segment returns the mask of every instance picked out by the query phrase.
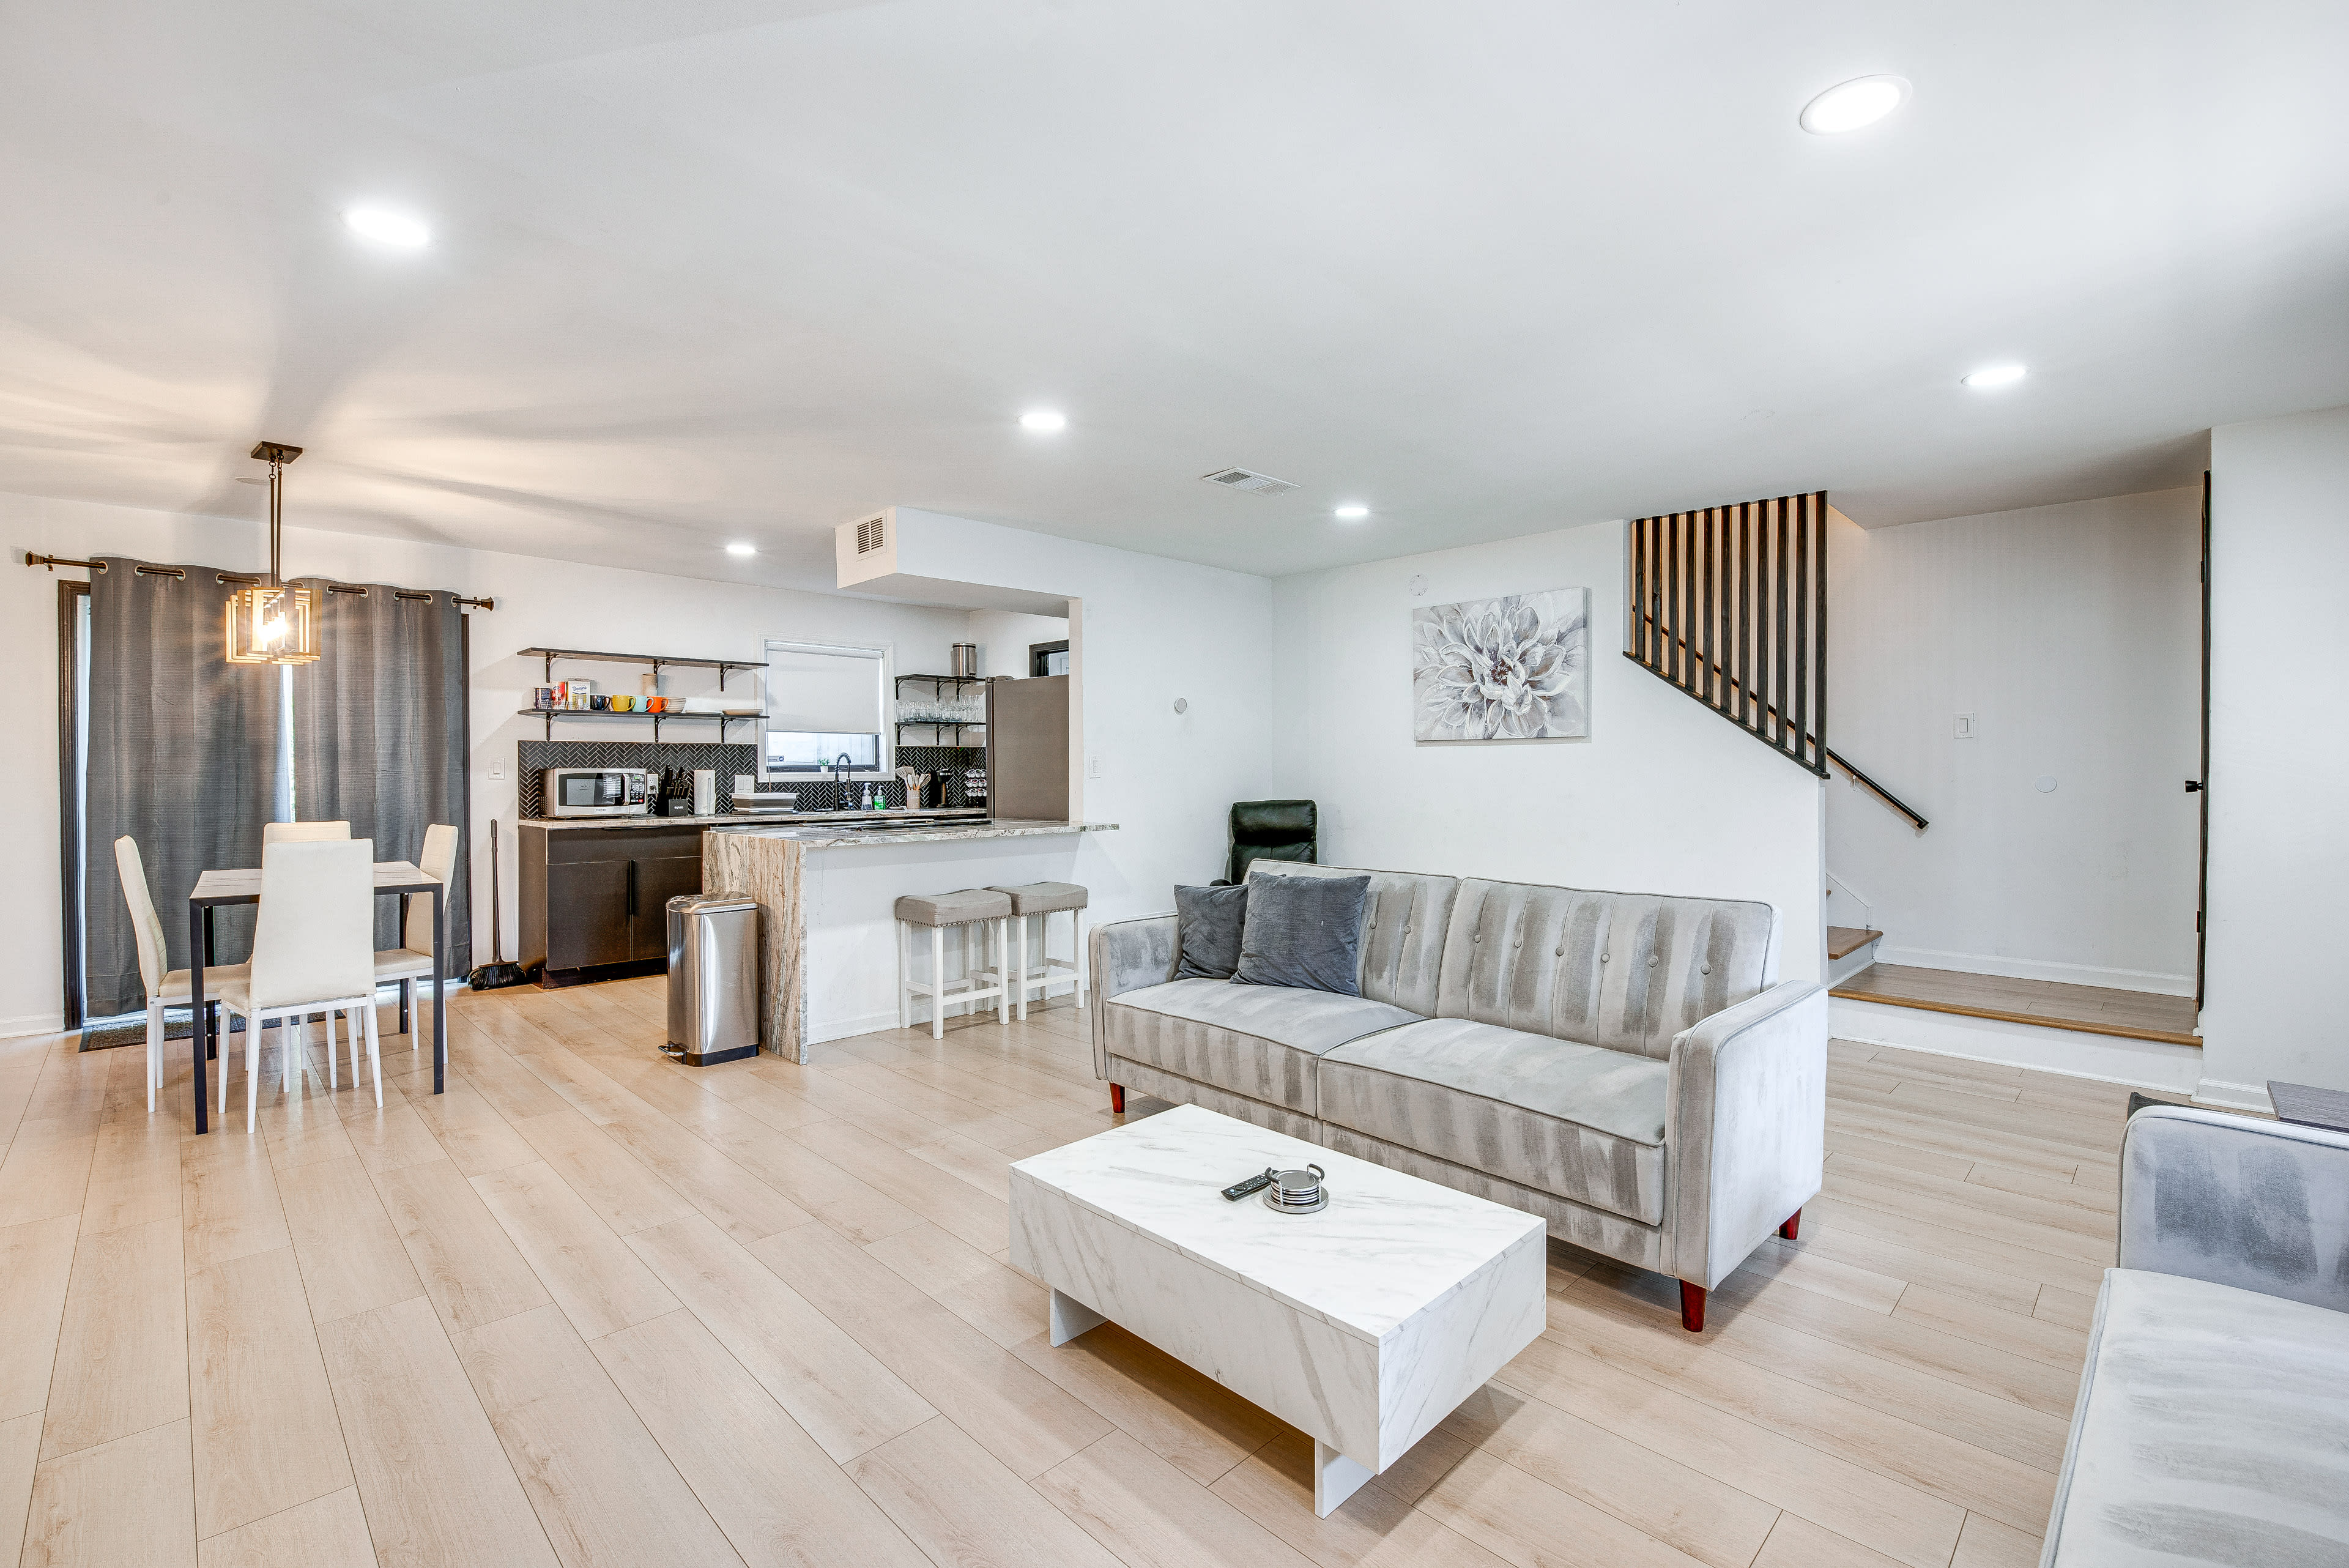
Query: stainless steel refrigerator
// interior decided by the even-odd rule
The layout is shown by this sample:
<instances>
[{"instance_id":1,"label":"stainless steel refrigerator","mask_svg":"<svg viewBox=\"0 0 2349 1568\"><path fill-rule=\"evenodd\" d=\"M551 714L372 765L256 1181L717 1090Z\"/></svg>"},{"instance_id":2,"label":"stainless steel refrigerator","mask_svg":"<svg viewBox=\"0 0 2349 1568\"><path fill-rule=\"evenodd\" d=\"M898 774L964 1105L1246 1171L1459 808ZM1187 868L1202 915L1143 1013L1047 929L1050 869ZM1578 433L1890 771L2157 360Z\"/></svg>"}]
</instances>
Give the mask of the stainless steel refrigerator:
<instances>
[{"instance_id":1,"label":"stainless steel refrigerator","mask_svg":"<svg viewBox=\"0 0 2349 1568\"><path fill-rule=\"evenodd\" d=\"M989 814L997 819L1068 820L1070 803L1070 677L997 678L987 682L987 759Z\"/></svg>"}]
</instances>

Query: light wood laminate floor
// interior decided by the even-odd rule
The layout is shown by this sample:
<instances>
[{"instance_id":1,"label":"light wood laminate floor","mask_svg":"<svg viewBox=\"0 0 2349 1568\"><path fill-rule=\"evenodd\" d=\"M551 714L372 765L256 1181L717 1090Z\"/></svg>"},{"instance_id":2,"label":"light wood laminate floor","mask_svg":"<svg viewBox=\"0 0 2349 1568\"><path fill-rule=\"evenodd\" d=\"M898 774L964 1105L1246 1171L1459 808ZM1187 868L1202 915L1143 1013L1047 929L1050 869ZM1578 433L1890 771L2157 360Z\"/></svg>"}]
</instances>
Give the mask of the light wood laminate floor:
<instances>
[{"instance_id":1,"label":"light wood laminate floor","mask_svg":"<svg viewBox=\"0 0 2349 1568\"><path fill-rule=\"evenodd\" d=\"M261 1129L191 1137L184 1060L150 1119L136 1048L80 1054L68 1035L0 1044L0 1542L22 1542L21 1563L157 1568L717 1564L1348 1567L1351 1564L2029 1568L2049 1506L2100 1271L2110 1260L2124 1089L1883 1049L1834 1046L1826 1184L1793 1245L1774 1241L1717 1293L1702 1338L1679 1330L1671 1282L1553 1245L1549 1332L1405 1458L1325 1521L1310 1512L1309 1440L1112 1326L1049 1348L1043 1290L1006 1264L1008 1163L1111 1126L1078 1014L1063 1004L1012 1027L959 1020L943 1043L892 1032L821 1046L808 1069L761 1060L695 1072L658 1059L659 982L464 995L450 1003L451 1092L431 1097L428 1060L388 1037L384 1108L311 1064L292 1101L264 1080Z\"/></svg>"}]
</instances>

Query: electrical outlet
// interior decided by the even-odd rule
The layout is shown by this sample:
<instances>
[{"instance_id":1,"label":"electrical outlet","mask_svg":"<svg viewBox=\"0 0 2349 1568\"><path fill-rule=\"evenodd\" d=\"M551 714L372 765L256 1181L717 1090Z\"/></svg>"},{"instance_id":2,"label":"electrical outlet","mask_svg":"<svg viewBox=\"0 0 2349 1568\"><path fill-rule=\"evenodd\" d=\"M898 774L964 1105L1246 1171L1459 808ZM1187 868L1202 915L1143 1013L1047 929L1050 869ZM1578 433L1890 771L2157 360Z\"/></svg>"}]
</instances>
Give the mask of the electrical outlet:
<instances>
[{"instance_id":1,"label":"electrical outlet","mask_svg":"<svg viewBox=\"0 0 2349 1568\"><path fill-rule=\"evenodd\" d=\"M504 763L502 759L492 760L489 776L493 780L502 780L505 776Z\"/></svg>"},{"instance_id":2,"label":"electrical outlet","mask_svg":"<svg viewBox=\"0 0 2349 1568\"><path fill-rule=\"evenodd\" d=\"M1953 740L1971 740L1975 738L1974 724L1974 715L1969 711L1954 714L1953 730Z\"/></svg>"},{"instance_id":3,"label":"electrical outlet","mask_svg":"<svg viewBox=\"0 0 2349 1568\"><path fill-rule=\"evenodd\" d=\"M1088 758L1086 777L1097 780L1102 777L1102 762L1100 753L1091 753Z\"/></svg>"}]
</instances>

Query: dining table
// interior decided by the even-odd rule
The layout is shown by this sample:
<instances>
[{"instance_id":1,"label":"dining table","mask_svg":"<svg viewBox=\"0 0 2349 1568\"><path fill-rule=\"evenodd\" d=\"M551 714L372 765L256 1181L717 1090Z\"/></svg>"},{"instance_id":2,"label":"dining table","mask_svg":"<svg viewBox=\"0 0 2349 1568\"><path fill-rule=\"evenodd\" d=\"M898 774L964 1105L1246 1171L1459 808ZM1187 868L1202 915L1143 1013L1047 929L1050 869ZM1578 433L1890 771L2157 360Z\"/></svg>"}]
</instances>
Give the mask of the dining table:
<instances>
[{"instance_id":1,"label":"dining table","mask_svg":"<svg viewBox=\"0 0 2349 1568\"><path fill-rule=\"evenodd\" d=\"M213 911L220 907L259 903L263 873L259 867L205 870L190 896L190 950L197 960L190 964L195 1133L208 1133L207 1061L216 1047L217 1028L207 1020L203 983L206 967L214 963ZM372 865L374 896L406 898L417 895L429 895L433 931L445 934L444 885L409 861L388 861ZM445 939L433 941L430 996L432 1001L433 1094L444 1092L446 1059L446 1012L442 967Z\"/></svg>"}]
</instances>

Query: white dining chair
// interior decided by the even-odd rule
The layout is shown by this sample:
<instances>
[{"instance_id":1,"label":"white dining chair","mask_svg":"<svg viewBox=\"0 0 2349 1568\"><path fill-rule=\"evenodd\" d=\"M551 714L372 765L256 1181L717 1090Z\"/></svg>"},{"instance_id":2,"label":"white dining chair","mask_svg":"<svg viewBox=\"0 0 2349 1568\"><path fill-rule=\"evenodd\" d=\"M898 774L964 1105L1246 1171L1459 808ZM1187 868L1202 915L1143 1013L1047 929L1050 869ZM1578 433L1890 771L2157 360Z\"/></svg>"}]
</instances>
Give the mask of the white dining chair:
<instances>
[{"instance_id":1,"label":"white dining chair","mask_svg":"<svg viewBox=\"0 0 2349 1568\"><path fill-rule=\"evenodd\" d=\"M145 995L148 1111L153 1114L156 1092L162 1081L166 1030L164 1008L172 1003L186 1005L191 1000L190 970L166 970L168 948L164 929L155 910L143 869L143 860L135 839L126 835L114 841L118 869L133 925L139 965ZM246 964L205 967L203 985L208 996L216 996L227 982L245 977ZM191 1032L200 1050L204 1033L200 1026Z\"/></svg>"},{"instance_id":2,"label":"white dining chair","mask_svg":"<svg viewBox=\"0 0 2349 1568\"><path fill-rule=\"evenodd\" d=\"M249 1133L257 1116L257 1076L263 1028L274 1018L282 1023L285 1090L291 1093L295 1070L292 1023L310 1012L344 1012L351 1033L355 1087L357 1081L357 1040L363 1028L376 1079L376 1102L381 1106L381 1080L374 1004L373 923L373 841L367 840L278 842L264 849L261 896L247 976L225 983L220 994L224 1013L244 1018ZM222 1053L220 1110L225 1112L227 1052Z\"/></svg>"},{"instance_id":3,"label":"white dining chair","mask_svg":"<svg viewBox=\"0 0 2349 1568\"><path fill-rule=\"evenodd\" d=\"M433 929L429 894L411 895L400 948L375 951L375 976L378 985L397 981L400 987L400 1017L413 1051L419 1044L412 1025L415 983L432 975L437 934ZM451 884L459 845L458 828L448 825L432 825L427 828L419 863L419 869L443 885L441 900L444 923L450 911Z\"/></svg>"},{"instance_id":4,"label":"white dining chair","mask_svg":"<svg viewBox=\"0 0 2349 1568\"><path fill-rule=\"evenodd\" d=\"M346 821L271 822L264 826L264 846L284 842L338 841L350 839L349 822Z\"/></svg>"}]
</instances>

